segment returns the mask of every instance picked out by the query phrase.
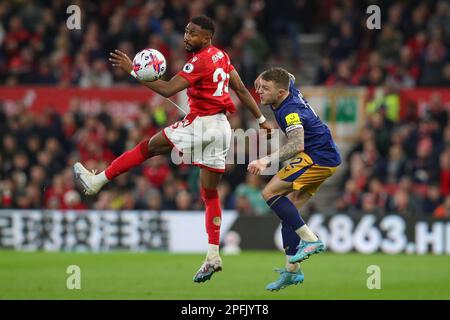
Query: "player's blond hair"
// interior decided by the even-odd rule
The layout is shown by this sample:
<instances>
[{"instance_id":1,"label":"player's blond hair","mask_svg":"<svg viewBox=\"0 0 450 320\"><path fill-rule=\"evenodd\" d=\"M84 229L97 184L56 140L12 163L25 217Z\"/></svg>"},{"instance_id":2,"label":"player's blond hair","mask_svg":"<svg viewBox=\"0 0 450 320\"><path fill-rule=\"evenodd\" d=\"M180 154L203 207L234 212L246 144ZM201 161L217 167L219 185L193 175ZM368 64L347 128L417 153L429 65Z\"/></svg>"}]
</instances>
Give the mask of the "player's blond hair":
<instances>
[{"instance_id":1,"label":"player's blond hair","mask_svg":"<svg viewBox=\"0 0 450 320\"><path fill-rule=\"evenodd\" d=\"M261 78L266 81L270 81L274 82L277 86L278 87L287 90L289 90L290 80L289 72L286 70L280 67L275 67L269 69L265 71L261 74Z\"/></svg>"}]
</instances>

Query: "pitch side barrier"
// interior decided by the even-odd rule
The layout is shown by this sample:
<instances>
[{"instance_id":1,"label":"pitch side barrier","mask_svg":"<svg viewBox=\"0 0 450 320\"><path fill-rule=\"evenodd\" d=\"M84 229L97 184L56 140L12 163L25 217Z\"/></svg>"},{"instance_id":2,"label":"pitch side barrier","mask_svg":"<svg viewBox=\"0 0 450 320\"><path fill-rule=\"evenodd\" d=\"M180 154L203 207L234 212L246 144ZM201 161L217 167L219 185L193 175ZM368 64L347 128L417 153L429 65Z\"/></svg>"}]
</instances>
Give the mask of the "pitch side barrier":
<instances>
[{"instance_id":1,"label":"pitch side barrier","mask_svg":"<svg viewBox=\"0 0 450 320\"><path fill-rule=\"evenodd\" d=\"M84 211L40 210L0 210L0 248L33 251L37 250L52 251L84 251L93 252L117 250L140 251L160 250L174 252L185 252L200 253L204 251L207 240L204 228L204 213L200 211L106 211L88 210ZM391 214L380 217L370 214L352 215L345 213L329 215L316 213L306 218L310 227L327 245L328 251L338 253L357 252L367 254L379 252L390 254L423 254L450 255L450 219L440 220L416 217L408 218L395 214ZM224 252L237 254L246 250L282 250L281 227L279 220L275 215L253 216L241 215L232 210L224 210L221 232L222 248Z\"/></svg>"}]
</instances>

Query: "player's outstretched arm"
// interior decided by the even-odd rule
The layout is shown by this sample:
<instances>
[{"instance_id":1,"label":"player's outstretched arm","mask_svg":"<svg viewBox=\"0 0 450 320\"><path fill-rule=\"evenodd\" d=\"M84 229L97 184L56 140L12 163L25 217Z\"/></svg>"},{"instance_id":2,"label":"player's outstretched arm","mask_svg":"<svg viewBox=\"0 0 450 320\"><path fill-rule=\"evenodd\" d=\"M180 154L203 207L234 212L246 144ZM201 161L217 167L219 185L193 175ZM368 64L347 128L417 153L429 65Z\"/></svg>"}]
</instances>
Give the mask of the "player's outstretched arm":
<instances>
[{"instance_id":1,"label":"player's outstretched arm","mask_svg":"<svg viewBox=\"0 0 450 320\"><path fill-rule=\"evenodd\" d=\"M176 75L168 81L160 80L149 82L142 81L138 79L141 83L150 89L154 91L167 98L172 96L177 93L189 87L190 83L184 78L178 75Z\"/></svg>"},{"instance_id":2,"label":"player's outstretched arm","mask_svg":"<svg viewBox=\"0 0 450 320\"><path fill-rule=\"evenodd\" d=\"M243 83L239 75L236 70L232 70L230 74L230 79L229 84L245 107L252 113L255 119L259 119L263 116L256 102L252 96ZM268 121L265 121L260 123L259 122L260 128L270 131L274 128Z\"/></svg>"},{"instance_id":3,"label":"player's outstretched arm","mask_svg":"<svg viewBox=\"0 0 450 320\"><path fill-rule=\"evenodd\" d=\"M260 174L271 163L278 162L282 162L292 158L299 153L304 150L304 130L303 126L287 132L288 142L281 147L278 151L276 151L269 155L260 159L252 161L248 166L248 171L253 174Z\"/></svg>"},{"instance_id":4,"label":"player's outstretched arm","mask_svg":"<svg viewBox=\"0 0 450 320\"><path fill-rule=\"evenodd\" d=\"M183 90L189 86L189 82L182 77L176 75L169 80L170 81L159 80L148 82L137 79L140 83L144 85L150 89L167 98L173 96L174 94ZM129 74L133 71L133 65L131 59L124 53L116 49L115 52L111 52L109 59L113 67L117 67Z\"/></svg>"}]
</instances>

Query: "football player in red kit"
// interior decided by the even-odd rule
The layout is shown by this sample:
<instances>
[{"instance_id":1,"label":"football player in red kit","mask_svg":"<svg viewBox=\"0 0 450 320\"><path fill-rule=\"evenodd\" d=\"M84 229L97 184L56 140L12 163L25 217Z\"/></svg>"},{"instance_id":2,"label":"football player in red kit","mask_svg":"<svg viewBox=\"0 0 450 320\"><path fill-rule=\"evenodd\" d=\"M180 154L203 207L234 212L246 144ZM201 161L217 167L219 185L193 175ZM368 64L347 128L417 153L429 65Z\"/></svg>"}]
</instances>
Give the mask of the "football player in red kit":
<instances>
[{"instance_id":1,"label":"football player in red kit","mask_svg":"<svg viewBox=\"0 0 450 320\"><path fill-rule=\"evenodd\" d=\"M225 168L225 157L230 146L231 129L225 112L233 113L236 109L229 95L228 86L232 88L242 103L253 115L262 129L271 130L272 126L266 121L257 104L242 82L226 53L215 47L211 43L214 32L214 22L206 16L199 16L190 20L185 29L184 41L186 50L194 55L186 64L181 71L168 81L159 80L141 83L164 97L169 97L187 88L188 102L191 111L183 120L165 128L150 138L139 143L135 148L124 153L117 158L102 172L98 174L88 171L80 162L74 165L75 177L83 187L86 194L91 195L98 193L105 184L121 174L139 165L151 157L170 153L173 148L185 153L191 153L193 164L200 167L200 193L206 209L205 222L209 245L205 261L194 277L194 282L203 282L210 279L214 272L222 270L222 263L219 253L221 211L217 188ZM132 62L125 53L115 50L110 59L113 66L118 67L131 74L133 70Z\"/></svg>"}]
</instances>

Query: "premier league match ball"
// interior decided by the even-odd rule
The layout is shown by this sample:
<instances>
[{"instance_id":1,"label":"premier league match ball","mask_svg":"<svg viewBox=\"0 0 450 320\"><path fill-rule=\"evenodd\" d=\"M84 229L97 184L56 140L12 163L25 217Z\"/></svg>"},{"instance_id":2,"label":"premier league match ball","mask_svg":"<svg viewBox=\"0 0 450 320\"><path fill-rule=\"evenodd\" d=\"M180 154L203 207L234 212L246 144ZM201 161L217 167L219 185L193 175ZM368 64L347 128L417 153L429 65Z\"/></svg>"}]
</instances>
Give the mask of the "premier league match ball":
<instances>
[{"instance_id":1,"label":"premier league match ball","mask_svg":"<svg viewBox=\"0 0 450 320\"><path fill-rule=\"evenodd\" d=\"M154 81L158 79L165 73L166 69L166 60L164 56L158 50L148 48L140 51L135 56L133 60L133 68L136 74L138 79L144 81Z\"/></svg>"}]
</instances>

